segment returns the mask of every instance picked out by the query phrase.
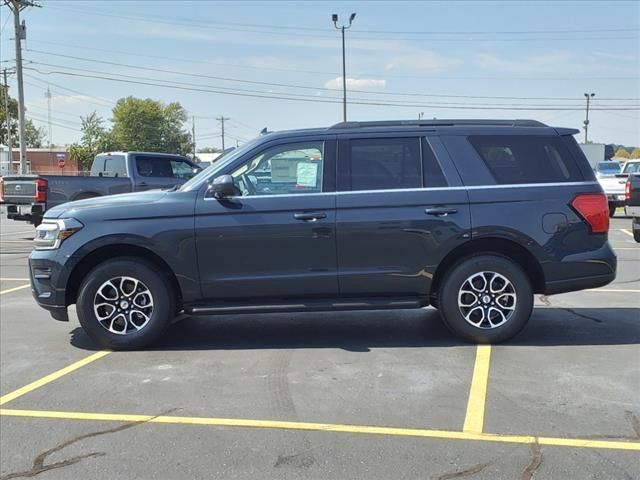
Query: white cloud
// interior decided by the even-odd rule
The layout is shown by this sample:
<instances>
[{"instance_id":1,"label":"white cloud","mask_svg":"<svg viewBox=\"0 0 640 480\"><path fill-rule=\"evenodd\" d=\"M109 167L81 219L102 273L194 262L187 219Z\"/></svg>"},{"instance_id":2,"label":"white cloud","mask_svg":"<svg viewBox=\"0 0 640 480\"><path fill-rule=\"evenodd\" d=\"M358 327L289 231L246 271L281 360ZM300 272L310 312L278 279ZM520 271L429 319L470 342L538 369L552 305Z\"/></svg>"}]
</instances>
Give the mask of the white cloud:
<instances>
[{"instance_id":1,"label":"white cloud","mask_svg":"<svg viewBox=\"0 0 640 480\"><path fill-rule=\"evenodd\" d=\"M386 80L382 79L351 78L347 77L347 88L350 88L364 90L369 90L384 89L386 86ZM328 81L324 85L325 88L334 89L341 89L343 86L343 81L342 77L337 77Z\"/></svg>"}]
</instances>

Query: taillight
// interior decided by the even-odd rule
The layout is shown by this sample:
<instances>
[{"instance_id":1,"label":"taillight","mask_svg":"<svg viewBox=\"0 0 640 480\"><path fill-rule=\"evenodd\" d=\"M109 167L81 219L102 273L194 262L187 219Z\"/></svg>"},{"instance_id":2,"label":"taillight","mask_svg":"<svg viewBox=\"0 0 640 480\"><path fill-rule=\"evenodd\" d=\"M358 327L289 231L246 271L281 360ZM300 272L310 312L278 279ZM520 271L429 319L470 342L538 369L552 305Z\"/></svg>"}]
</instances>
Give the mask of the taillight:
<instances>
[{"instance_id":1,"label":"taillight","mask_svg":"<svg viewBox=\"0 0 640 480\"><path fill-rule=\"evenodd\" d=\"M598 193L596 194L580 194L575 197L571 203L571 205L575 210L590 226L592 233L607 233L609 228L609 211L607 198L604 193Z\"/></svg>"},{"instance_id":2,"label":"taillight","mask_svg":"<svg viewBox=\"0 0 640 480\"><path fill-rule=\"evenodd\" d=\"M4 202L4 180L1 176L0 179L0 202Z\"/></svg>"},{"instance_id":3,"label":"taillight","mask_svg":"<svg viewBox=\"0 0 640 480\"><path fill-rule=\"evenodd\" d=\"M47 198L47 180L39 178L35 180L36 187L35 202L38 203L45 203Z\"/></svg>"},{"instance_id":4,"label":"taillight","mask_svg":"<svg viewBox=\"0 0 640 480\"><path fill-rule=\"evenodd\" d=\"M631 182L629 177L626 182L625 189L625 199L628 203L630 201L631 195Z\"/></svg>"}]
</instances>

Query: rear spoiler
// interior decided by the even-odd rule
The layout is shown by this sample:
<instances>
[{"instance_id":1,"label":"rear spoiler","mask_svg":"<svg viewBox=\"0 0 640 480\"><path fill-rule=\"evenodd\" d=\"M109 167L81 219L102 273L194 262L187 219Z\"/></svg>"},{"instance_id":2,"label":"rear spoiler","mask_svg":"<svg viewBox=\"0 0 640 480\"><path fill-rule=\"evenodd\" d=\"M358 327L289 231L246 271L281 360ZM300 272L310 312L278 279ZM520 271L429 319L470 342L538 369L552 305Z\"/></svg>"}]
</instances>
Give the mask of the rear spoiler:
<instances>
[{"instance_id":1,"label":"rear spoiler","mask_svg":"<svg viewBox=\"0 0 640 480\"><path fill-rule=\"evenodd\" d=\"M557 133L562 136L574 135L580 133L580 130L571 128L566 128L556 127L554 128Z\"/></svg>"}]
</instances>

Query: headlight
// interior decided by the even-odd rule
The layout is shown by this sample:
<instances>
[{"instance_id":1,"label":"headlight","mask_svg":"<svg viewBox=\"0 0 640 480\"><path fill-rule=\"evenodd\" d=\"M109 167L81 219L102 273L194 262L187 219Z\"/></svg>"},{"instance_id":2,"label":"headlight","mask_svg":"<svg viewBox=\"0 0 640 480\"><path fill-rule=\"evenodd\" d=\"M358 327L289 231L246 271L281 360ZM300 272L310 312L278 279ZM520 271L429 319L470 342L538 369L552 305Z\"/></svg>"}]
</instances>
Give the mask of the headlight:
<instances>
[{"instance_id":1,"label":"headlight","mask_svg":"<svg viewBox=\"0 0 640 480\"><path fill-rule=\"evenodd\" d=\"M72 235L83 227L83 224L72 218L66 218L68 219L46 220L37 227L34 242L35 250L50 250L59 248L62 241Z\"/></svg>"}]
</instances>

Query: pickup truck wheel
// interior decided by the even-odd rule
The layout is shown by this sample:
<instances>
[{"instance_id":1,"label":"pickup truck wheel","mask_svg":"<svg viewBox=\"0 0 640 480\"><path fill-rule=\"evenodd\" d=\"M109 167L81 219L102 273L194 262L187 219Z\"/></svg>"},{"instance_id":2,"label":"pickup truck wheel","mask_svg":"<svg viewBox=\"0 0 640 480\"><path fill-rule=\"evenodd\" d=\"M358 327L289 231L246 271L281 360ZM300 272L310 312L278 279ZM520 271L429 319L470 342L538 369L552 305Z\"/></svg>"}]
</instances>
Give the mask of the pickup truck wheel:
<instances>
[{"instance_id":1,"label":"pickup truck wheel","mask_svg":"<svg viewBox=\"0 0 640 480\"><path fill-rule=\"evenodd\" d=\"M151 263L135 258L124 258L109 261L99 265L87 274L80 287L76 308L81 326L92 339L107 348L118 350L141 348L157 340L171 321L174 310L174 297L171 286L163 274L155 269Z\"/></svg>"},{"instance_id":2,"label":"pickup truck wheel","mask_svg":"<svg viewBox=\"0 0 640 480\"><path fill-rule=\"evenodd\" d=\"M498 343L511 338L521 331L529 320L533 305L533 292L528 278L521 268L512 261L505 257L487 254L474 256L460 262L449 271L443 281L439 297L439 309L445 324L453 333L468 341L476 343Z\"/></svg>"},{"instance_id":3,"label":"pickup truck wheel","mask_svg":"<svg viewBox=\"0 0 640 480\"><path fill-rule=\"evenodd\" d=\"M615 216L616 208L615 206L609 206L609 217L611 217L611 218Z\"/></svg>"},{"instance_id":4,"label":"pickup truck wheel","mask_svg":"<svg viewBox=\"0 0 640 480\"><path fill-rule=\"evenodd\" d=\"M636 242L640 242L640 229L634 229L633 232L633 237Z\"/></svg>"}]
</instances>

